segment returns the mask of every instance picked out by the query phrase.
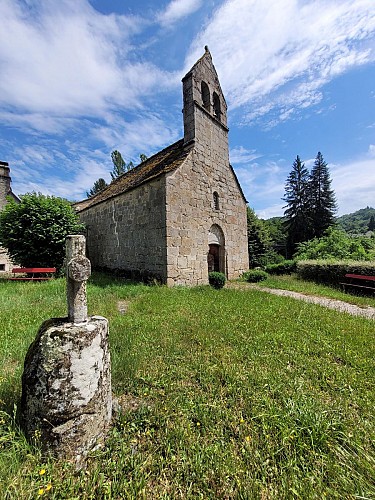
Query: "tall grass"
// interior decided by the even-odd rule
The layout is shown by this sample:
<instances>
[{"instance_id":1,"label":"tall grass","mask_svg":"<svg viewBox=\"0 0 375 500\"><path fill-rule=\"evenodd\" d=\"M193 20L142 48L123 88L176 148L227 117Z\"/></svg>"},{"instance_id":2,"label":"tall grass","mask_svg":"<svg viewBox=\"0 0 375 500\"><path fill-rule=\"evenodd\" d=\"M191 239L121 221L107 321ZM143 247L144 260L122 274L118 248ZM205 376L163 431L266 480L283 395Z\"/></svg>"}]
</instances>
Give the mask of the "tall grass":
<instances>
[{"instance_id":1,"label":"tall grass","mask_svg":"<svg viewBox=\"0 0 375 500\"><path fill-rule=\"evenodd\" d=\"M43 319L65 315L65 296L63 279L45 283L0 283L2 298L0 324L2 351L1 379L0 490L1 498L128 498L370 498L375 496L375 433L373 416L375 403L374 378L375 373L374 322L282 297L273 296L252 290L244 292L230 289L145 287L112 280L102 276L94 279L88 287L90 313L109 317L113 387L123 409L104 448L92 454L86 470L76 472L71 464L42 458L37 449L27 444L17 425L13 407L19 401L22 364L25 353Z\"/></svg>"}]
</instances>

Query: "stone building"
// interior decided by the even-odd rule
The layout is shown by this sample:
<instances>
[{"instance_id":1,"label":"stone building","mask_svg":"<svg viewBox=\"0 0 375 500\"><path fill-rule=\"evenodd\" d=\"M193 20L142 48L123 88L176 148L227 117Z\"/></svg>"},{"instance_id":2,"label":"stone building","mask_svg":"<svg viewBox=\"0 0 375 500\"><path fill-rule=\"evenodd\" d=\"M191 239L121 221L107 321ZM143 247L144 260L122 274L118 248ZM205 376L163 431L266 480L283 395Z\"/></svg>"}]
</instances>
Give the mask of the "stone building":
<instances>
[{"instance_id":1,"label":"stone building","mask_svg":"<svg viewBox=\"0 0 375 500\"><path fill-rule=\"evenodd\" d=\"M223 272L230 279L236 278L248 268L246 201L234 171L229 162L227 116L227 106L210 53L207 46L205 52L183 79L183 108L184 138L159 152L113 182L96 196L80 202L76 206L82 220L87 226L88 255L94 267L121 270L154 276L170 286L181 284L191 285L206 284L208 280L208 272L212 270Z\"/></svg>"},{"instance_id":2,"label":"stone building","mask_svg":"<svg viewBox=\"0 0 375 500\"><path fill-rule=\"evenodd\" d=\"M0 211L4 208L7 202L7 197L11 196L15 201L19 202L19 198L12 192L11 185L11 181L9 164L6 162L0 161ZM13 266L5 249L0 246L0 272L9 272Z\"/></svg>"}]
</instances>

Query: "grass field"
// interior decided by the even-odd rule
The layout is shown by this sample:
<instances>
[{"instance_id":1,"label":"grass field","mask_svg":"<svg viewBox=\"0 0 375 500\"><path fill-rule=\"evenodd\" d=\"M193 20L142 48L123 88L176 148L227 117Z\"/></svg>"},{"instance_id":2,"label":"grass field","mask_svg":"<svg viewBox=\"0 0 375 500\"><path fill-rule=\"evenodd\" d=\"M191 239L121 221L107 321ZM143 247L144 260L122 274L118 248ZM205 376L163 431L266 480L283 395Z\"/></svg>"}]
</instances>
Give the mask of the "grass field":
<instances>
[{"instance_id":1,"label":"grass field","mask_svg":"<svg viewBox=\"0 0 375 500\"><path fill-rule=\"evenodd\" d=\"M128 284L98 275L89 282L88 291L90 313L106 316L110 322L113 389L124 409L113 428L106 447L92 454L86 470L76 472L70 463L42 459L37 449L26 443L15 419L15 405L19 405L22 364L27 349L43 319L66 315L64 279L42 283L19 283L0 281L1 304L0 319L0 400L0 499L52 498L60 499L179 498L267 499L276 498L375 498L375 364L374 321L355 317L284 297L279 297L252 290L225 289L217 291L207 287L171 289ZM310 284L296 284L289 278L284 280L284 288L298 287L307 293L325 293L321 290L309 291ZM364 303L374 305L374 299L357 298ZM265 285L277 286L276 279Z\"/></svg>"}]
</instances>

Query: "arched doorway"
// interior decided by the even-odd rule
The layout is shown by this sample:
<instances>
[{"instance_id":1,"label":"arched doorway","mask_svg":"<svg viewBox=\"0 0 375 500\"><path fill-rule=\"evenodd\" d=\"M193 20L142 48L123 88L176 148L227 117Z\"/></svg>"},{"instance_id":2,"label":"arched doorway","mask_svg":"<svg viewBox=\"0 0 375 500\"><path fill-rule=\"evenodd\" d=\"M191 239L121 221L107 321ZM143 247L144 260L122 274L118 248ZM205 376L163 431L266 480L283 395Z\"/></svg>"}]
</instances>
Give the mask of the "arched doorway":
<instances>
[{"instance_id":1,"label":"arched doorway","mask_svg":"<svg viewBox=\"0 0 375 500\"><path fill-rule=\"evenodd\" d=\"M215 224L210 227L208 238L208 246L209 248L207 256L208 268L208 273L213 271L220 272L226 274L225 257L225 241L224 234L222 230L218 225Z\"/></svg>"}]
</instances>

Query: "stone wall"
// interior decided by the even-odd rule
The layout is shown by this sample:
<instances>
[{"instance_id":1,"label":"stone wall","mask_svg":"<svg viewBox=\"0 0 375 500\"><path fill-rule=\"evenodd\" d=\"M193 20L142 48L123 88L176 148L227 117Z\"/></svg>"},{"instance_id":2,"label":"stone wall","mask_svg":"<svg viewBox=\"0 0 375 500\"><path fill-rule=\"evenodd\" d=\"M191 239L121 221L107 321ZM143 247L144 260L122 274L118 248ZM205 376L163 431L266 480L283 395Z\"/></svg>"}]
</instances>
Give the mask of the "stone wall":
<instances>
[{"instance_id":1,"label":"stone wall","mask_svg":"<svg viewBox=\"0 0 375 500\"><path fill-rule=\"evenodd\" d=\"M98 268L119 269L131 272L149 273L159 277L164 283L166 279L165 216L165 180L163 176L140 186L130 191L82 211L79 215L81 219L87 226L87 255L94 267Z\"/></svg>"}]
</instances>

